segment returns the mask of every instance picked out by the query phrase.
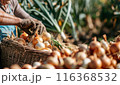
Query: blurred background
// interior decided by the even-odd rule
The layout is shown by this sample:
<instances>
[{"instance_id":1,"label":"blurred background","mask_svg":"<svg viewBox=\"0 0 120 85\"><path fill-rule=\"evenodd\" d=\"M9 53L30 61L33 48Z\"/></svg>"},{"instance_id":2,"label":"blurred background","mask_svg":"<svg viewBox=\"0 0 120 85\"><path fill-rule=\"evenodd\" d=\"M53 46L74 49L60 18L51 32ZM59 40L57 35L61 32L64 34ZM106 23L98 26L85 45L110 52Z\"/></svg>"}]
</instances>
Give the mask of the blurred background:
<instances>
[{"instance_id":1,"label":"blurred background","mask_svg":"<svg viewBox=\"0 0 120 85\"><path fill-rule=\"evenodd\" d=\"M62 40L65 42L69 42L74 44L78 44L83 43L89 44L89 43L94 36L96 36L99 41L103 38L103 34L106 34L107 36L108 41L112 40L117 36L119 35L120 31L120 21L119 17L120 13L120 0L18 0L23 9L27 12L33 17L37 19L42 21L45 26L47 27L47 31L48 31L54 34L55 37L57 38L61 37L61 41Z\"/></svg>"}]
</instances>

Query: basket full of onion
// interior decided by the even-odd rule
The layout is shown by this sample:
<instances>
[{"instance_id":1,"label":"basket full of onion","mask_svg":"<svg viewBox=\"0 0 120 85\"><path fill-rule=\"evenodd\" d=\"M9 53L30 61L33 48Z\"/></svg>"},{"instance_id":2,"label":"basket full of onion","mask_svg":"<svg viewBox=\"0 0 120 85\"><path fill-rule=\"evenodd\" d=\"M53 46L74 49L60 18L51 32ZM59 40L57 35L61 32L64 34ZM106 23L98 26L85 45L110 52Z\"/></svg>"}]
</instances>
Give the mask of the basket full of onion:
<instances>
[{"instance_id":1,"label":"basket full of onion","mask_svg":"<svg viewBox=\"0 0 120 85\"><path fill-rule=\"evenodd\" d=\"M37 32L34 37L33 38L33 39L30 37L25 32L21 34L19 38L18 37L14 37L14 35L10 36L12 37L7 37L3 39L0 45L1 51L1 63L3 67L8 67L12 65L13 64L17 64L21 66L25 64L33 64L33 62L38 61L43 62L41 61L45 61L47 57L51 54L52 50L51 49L51 45L50 43L51 37L50 33L46 32L42 33L42 35L38 35Z\"/></svg>"}]
</instances>

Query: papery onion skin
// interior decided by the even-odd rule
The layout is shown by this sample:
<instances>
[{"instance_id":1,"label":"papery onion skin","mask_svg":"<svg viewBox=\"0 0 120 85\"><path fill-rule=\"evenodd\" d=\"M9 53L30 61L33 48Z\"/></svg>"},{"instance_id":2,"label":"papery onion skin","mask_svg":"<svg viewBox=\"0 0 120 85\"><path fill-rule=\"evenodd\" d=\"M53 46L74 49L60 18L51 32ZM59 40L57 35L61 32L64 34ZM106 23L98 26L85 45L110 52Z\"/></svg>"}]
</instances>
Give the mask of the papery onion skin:
<instances>
[{"instance_id":1,"label":"papery onion skin","mask_svg":"<svg viewBox=\"0 0 120 85\"><path fill-rule=\"evenodd\" d=\"M102 64L102 68L105 68L110 66L111 64L111 59L109 58L105 55L101 57Z\"/></svg>"},{"instance_id":2,"label":"papery onion skin","mask_svg":"<svg viewBox=\"0 0 120 85\"><path fill-rule=\"evenodd\" d=\"M120 51L120 42L115 42L117 43L113 43L110 47L110 51L112 54L116 53Z\"/></svg>"},{"instance_id":3,"label":"papery onion skin","mask_svg":"<svg viewBox=\"0 0 120 85\"><path fill-rule=\"evenodd\" d=\"M101 47L100 41L99 43L96 38L97 37L92 38L95 39L90 43L89 47L90 45L90 50L95 50L97 48Z\"/></svg>"},{"instance_id":4,"label":"papery onion skin","mask_svg":"<svg viewBox=\"0 0 120 85\"><path fill-rule=\"evenodd\" d=\"M36 69L55 69L55 67L51 64L44 64L39 67Z\"/></svg>"},{"instance_id":5,"label":"papery onion skin","mask_svg":"<svg viewBox=\"0 0 120 85\"><path fill-rule=\"evenodd\" d=\"M74 57L78 60L85 60L83 59L87 58L87 54L84 52L77 52Z\"/></svg>"},{"instance_id":6,"label":"papery onion skin","mask_svg":"<svg viewBox=\"0 0 120 85\"><path fill-rule=\"evenodd\" d=\"M32 69L32 66L29 64L24 64L22 68L23 69Z\"/></svg>"},{"instance_id":7,"label":"papery onion skin","mask_svg":"<svg viewBox=\"0 0 120 85\"><path fill-rule=\"evenodd\" d=\"M48 57L46 62L49 64L52 64L54 66L58 66L59 63L57 57Z\"/></svg>"},{"instance_id":8,"label":"papery onion skin","mask_svg":"<svg viewBox=\"0 0 120 85\"><path fill-rule=\"evenodd\" d=\"M72 57L68 57L64 59L64 63L65 67L69 68L67 69L72 69L75 65L76 64L75 59L71 58Z\"/></svg>"},{"instance_id":9,"label":"papery onion skin","mask_svg":"<svg viewBox=\"0 0 120 85\"><path fill-rule=\"evenodd\" d=\"M88 64L90 65L88 65L90 69L98 69L102 67L102 63L100 59L98 58L97 58L93 60Z\"/></svg>"}]
</instances>

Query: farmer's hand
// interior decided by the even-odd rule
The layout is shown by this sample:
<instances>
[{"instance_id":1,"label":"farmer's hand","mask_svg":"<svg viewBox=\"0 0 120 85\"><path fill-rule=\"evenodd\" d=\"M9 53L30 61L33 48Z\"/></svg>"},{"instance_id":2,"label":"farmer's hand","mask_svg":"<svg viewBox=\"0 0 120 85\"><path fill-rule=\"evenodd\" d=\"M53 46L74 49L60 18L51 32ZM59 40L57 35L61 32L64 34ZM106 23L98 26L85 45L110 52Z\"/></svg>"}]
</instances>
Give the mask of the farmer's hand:
<instances>
[{"instance_id":1,"label":"farmer's hand","mask_svg":"<svg viewBox=\"0 0 120 85\"><path fill-rule=\"evenodd\" d=\"M46 32L46 27L43 25L41 21L37 21L35 22L38 29L38 34L42 34L45 30Z\"/></svg>"},{"instance_id":2,"label":"farmer's hand","mask_svg":"<svg viewBox=\"0 0 120 85\"><path fill-rule=\"evenodd\" d=\"M35 30L36 30L36 22L35 24L34 20L30 19L22 19L22 21L18 24L18 28L19 27L28 34L31 35L33 35Z\"/></svg>"},{"instance_id":3,"label":"farmer's hand","mask_svg":"<svg viewBox=\"0 0 120 85\"><path fill-rule=\"evenodd\" d=\"M28 34L30 35L34 35L35 32L38 28L38 34L42 34L45 30L46 32L46 27L42 24L43 23L39 21L35 21L32 19L23 19L18 26L24 31Z\"/></svg>"}]
</instances>

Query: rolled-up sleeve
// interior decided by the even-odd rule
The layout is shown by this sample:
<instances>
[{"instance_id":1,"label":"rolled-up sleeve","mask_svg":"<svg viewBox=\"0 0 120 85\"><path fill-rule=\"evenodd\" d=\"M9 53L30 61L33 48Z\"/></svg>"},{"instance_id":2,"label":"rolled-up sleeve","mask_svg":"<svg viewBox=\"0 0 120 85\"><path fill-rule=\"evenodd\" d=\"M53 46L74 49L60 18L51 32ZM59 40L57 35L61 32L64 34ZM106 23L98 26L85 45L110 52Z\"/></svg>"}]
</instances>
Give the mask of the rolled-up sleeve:
<instances>
[{"instance_id":1,"label":"rolled-up sleeve","mask_svg":"<svg viewBox=\"0 0 120 85\"><path fill-rule=\"evenodd\" d=\"M22 9L18 2L18 0L12 0L14 1L13 5L14 3L14 14L15 16L23 19L30 18L32 17Z\"/></svg>"}]
</instances>

